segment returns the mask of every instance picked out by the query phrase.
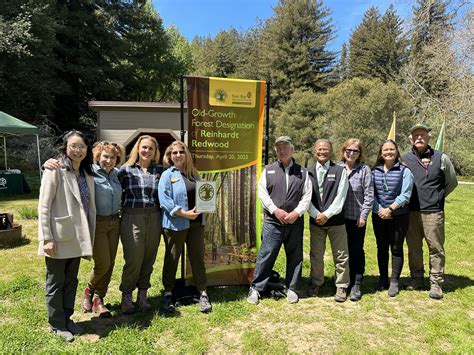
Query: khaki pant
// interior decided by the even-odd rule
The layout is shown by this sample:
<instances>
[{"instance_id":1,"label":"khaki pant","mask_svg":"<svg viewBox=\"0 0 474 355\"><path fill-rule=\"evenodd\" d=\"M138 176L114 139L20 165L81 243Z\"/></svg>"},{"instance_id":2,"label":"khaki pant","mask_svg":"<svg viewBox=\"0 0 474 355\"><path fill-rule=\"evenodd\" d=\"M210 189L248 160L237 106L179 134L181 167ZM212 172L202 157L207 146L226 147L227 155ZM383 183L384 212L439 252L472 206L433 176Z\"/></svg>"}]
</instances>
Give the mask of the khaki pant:
<instances>
[{"instance_id":1,"label":"khaki pant","mask_svg":"<svg viewBox=\"0 0 474 355\"><path fill-rule=\"evenodd\" d=\"M164 229L164 237L166 248L163 267L163 284L166 292L171 291L175 284L176 274L180 257L186 242L187 252L191 265L194 284L199 291L204 291L207 287L207 279L204 261L204 226L196 222L190 222L190 228L180 231L175 231Z\"/></svg>"},{"instance_id":2,"label":"khaki pant","mask_svg":"<svg viewBox=\"0 0 474 355\"><path fill-rule=\"evenodd\" d=\"M98 220L96 222L95 241L94 239L93 253L94 267L88 278L88 287L101 297L105 297L111 278L115 263L115 259L117 251L120 231L120 220L118 214L109 220L102 221Z\"/></svg>"},{"instance_id":3,"label":"khaki pant","mask_svg":"<svg viewBox=\"0 0 474 355\"><path fill-rule=\"evenodd\" d=\"M324 283L324 256L326 245L326 237L329 236L335 269L335 283L336 287L347 288L349 285L349 259L347 237L345 225L329 226L316 226L312 224L310 226L310 251L311 275L312 283L319 286Z\"/></svg>"},{"instance_id":4,"label":"khaki pant","mask_svg":"<svg viewBox=\"0 0 474 355\"><path fill-rule=\"evenodd\" d=\"M438 284L442 284L444 280L445 255L444 246L445 235L444 222L444 212L424 212L410 211L410 218L409 227L407 235L407 241L409 262L410 272L412 277L421 278L424 274L423 251L422 246L423 238L427 243L429 252L430 274L430 282Z\"/></svg>"},{"instance_id":5,"label":"khaki pant","mask_svg":"<svg viewBox=\"0 0 474 355\"><path fill-rule=\"evenodd\" d=\"M146 289L151 288L150 279L160 242L161 234L161 215L158 207L152 207L148 208L125 208L123 212L121 224L121 239L125 264L123 269L122 278L120 289L123 293L131 293L135 288L142 289Z\"/></svg>"}]
</instances>

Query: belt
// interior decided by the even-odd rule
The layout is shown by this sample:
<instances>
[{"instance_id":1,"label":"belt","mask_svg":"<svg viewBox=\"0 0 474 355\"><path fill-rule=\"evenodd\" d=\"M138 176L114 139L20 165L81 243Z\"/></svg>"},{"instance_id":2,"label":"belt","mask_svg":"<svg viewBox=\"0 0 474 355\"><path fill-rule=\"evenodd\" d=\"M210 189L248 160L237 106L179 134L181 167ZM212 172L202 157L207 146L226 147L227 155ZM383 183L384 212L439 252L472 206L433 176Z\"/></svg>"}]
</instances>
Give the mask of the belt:
<instances>
[{"instance_id":1,"label":"belt","mask_svg":"<svg viewBox=\"0 0 474 355\"><path fill-rule=\"evenodd\" d=\"M112 214L114 215L104 216L96 215L96 220L99 221L110 221L115 219L119 219L119 214Z\"/></svg>"}]
</instances>

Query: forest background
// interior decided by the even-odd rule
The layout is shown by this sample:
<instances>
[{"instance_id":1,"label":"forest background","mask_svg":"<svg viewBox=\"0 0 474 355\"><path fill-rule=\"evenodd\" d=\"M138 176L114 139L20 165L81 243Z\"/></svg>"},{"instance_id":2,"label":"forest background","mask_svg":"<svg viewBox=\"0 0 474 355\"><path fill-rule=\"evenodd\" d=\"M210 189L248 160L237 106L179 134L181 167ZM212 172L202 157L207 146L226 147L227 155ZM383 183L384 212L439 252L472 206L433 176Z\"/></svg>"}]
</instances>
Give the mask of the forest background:
<instances>
[{"instance_id":1,"label":"forest background","mask_svg":"<svg viewBox=\"0 0 474 355\"><path fill-rule=\"evenodd\" d=\"M415 0L409 18L402 19L393 4L383 13L372 6L337 53L328 47L337 34L331 19L330 3L319 0L280 0L274 8L273 16L244 31L229 28L212 36L198 36L189 42L174 25L164 28L162 19L149 0L125 1L0 0L0 110L41 127L40 143L43 157L54 155L54 142L64 130L75 128L89 132L95 137L96 115L87 107L90 100L178 102L180 75L198 75L249 79L270 80L272 84L271 97L270 131L273 138L284 133L294 138L297 159L306 165L312 162L311 146L317 138L330 138L337 148L348 137L360 137L368 151L367 163L373 163L379 145L387 136L395 112L397 119L397 139L403 151L409 148L408 128L416 122L425 121L433 127L433 145L442 124L446 120L445 151L449 154L459 175L474 175L474 154L470 146L474 127L473 71L474 65L473 35L474 9L469 0ZM33 149L35 142L22 138L9 143L9 157L22 169L34 169L36 154L24 154Z\"/></svg>"}]
</instances>

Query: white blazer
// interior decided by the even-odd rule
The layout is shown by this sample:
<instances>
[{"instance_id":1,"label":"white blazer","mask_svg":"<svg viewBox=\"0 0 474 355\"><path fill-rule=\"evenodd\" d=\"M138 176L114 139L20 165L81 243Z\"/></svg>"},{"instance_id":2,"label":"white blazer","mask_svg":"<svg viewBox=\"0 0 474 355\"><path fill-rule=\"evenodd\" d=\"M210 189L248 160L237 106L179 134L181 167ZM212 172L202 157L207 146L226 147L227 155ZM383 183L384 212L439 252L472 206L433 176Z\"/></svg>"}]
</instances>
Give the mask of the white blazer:
<instances>
[{"instance_id":1,"label":"white blazer","mask_svg":"<svg viewBox=\"0 0 474 355\"><path fill-rule=\"evenodd\" d=\"M52 258L61 259L80 257L91 259L95 234L96 216L94 178L86 173L86 179L89 190L89 211L87 215L82 203L76 176L72 171L67 171L64 167L53 170L46 169L43 174L40 191L38 210L38 232L39 242L38 255L50 257L43 252L43 245L45 241L54 240L56 245L56 255Z\"/></svg>"}]
</instances>

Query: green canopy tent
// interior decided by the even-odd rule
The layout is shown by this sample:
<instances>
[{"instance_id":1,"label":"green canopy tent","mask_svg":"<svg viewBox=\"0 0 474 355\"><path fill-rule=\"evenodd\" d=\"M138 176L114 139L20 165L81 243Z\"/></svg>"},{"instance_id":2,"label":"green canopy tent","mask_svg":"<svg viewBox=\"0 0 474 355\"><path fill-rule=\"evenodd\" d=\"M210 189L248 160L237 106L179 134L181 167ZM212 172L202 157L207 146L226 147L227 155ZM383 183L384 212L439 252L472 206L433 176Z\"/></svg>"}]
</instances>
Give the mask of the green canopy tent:
<instances>
[{"instance_id":1,"label":"green canopy tent","mask_svg":"<svg viewBox=\"0 0 474 355\"><path fill-rule=\"evenodd\" d=\"M6 142L6 138L12 136L35 135L36 137L38 156L38 165L40 174L41 176L41 166L40 157L39 138L38 134L40 130L35 126L28 123L20 120L12 116L0 111L0 137L3 137L4 158L5 166L5 170L9 169L8 168L7 161Z\"/></svg>"}]
</instances>

